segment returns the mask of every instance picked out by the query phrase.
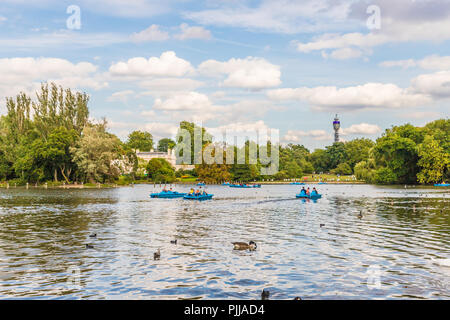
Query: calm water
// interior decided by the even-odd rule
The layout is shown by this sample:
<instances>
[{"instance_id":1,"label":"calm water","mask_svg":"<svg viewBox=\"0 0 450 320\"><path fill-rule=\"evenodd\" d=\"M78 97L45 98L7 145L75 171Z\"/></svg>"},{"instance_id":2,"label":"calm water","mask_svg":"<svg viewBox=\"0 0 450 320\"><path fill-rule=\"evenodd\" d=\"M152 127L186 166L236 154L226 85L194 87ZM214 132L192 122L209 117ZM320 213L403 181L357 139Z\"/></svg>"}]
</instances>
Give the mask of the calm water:
<instances>
[{"instance_id":1,"label":"calm water","mask_svg":"<svg viewBox=\"0 0 450 320\"><path fill-rule=\"evenodd\" d=\"M123 299L258 299L263 288L269 289L272 299L291 299L297 295L305 299L394 299L401 298L450 299L450 267L443 264L450 258L450 230L449 189L435 189L377 187L365 185L319 185L319 191L325 196L316 202L294 199L299 186L264 186L260 189L234 189L223 186L211 186L206 189L215 195L213 200L198 203L185 200L150 199L148 193L155 191L152 186L141 185L114 189L74 190L0 189L0 298ZM259 247L253 252L232 250L232 241L256 241ZM153 252L161 248L161 260L153 261ZM94 249L85 249L85 243L93 244ZM179 186L178 191L186 191L188 186ZM91 233L97 233L97 239L89 238ZM357 218L361 209L364 215L362 219ZM178 245L169 243L176 238Z\"/></svg>"}]
</instances>

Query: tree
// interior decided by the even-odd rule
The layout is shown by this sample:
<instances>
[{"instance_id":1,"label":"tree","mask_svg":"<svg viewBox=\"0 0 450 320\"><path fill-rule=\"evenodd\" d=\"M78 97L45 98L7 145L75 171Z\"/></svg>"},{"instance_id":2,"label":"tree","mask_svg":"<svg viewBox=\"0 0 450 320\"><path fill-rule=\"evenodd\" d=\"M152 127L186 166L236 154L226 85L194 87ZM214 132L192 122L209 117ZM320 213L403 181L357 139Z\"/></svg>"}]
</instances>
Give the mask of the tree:
<instances>
[{"instance_id":1,"label":"tree","mask_svg":"<svg viewBox=\"0 0 450 320\"><path fill-rule=\"evenodd\" d=\"M131 148L135 150L137 150L145 152L151 151L152 148L153 150L153 139L152 135L148 132L138 131L134 131L128 135L127 145Z\"/></svg>"},{"instance_id":2,"label":"tree","mask_svg":"<svg viewBox=\"0 0 450 320\"><path fill-rule=\"evenodd\" d=\"M183 158L183 150L186 149L191 150L191 156L190 163L184 163L187 164L194 164L196 158L201 159L203 154L200 154L205 146L212 142L212 136L204 129L206 128L201 128L191 122L183 121L180 124L179 131L177 135L176 144L177 149L180 149L179 156ZM195 146L194 141L196 140L195 133L197 130L202 136L198 138L201 140L201 145L198 149L199 152L196 154ZM183 137L180 133L185 130L188 132L190 137L190 145L186 144L189 142L184 141ZM178 160L179 163L183 162Z\"/></svg>"},{"instance_id":3,"label":"tree","mask_svg":"<svg viewBox=\"0 0 450 320\"><path fill-rule=\"evenodd\" d=\"M440 146L438 142L431 136L427 135L424 140L423 143L418 146L418 155L419 157L418 164L421 169L417 176L419 183L434 183L442 181L450 168L450 156L448 152L445 152L444 148Z\"/></svg>"},{"instance_id":4,"label":"tree","mask_svg":"<svg viewBox=\"0 0 450 320\"><path fill-rule=\"evenodd\" d=\"M168 138L164 138L160 140L159 140L157 149L162 152L166 152L169 150L167 149L172 149L175 147L176 143L172 139Z\"/></svg>"},{"instance_id":5,"label":"tree","mask_svg":"<svg viewBox=\"0 0 450 320\"><path fill-rule=\"evenodd\" d=\"M112 165L112 161L119 158L120 140L115 136L107 132L106 131L106 124L99 124L97 125L90 125L85 128L81 137L75 147L70 148L73 160L77 165L80 170L80 174L84 180L92 182L98 182L107 180L111 181L117 177L121 172L116 168L118 167Z\"/></svg>"},{"instance_id":6,"label":"tree","mask_svg":"<svg viewBox=\"0 0 450 320\"><path fill-rule=\"evenodd\" d=\"M417 148L417 144L422 142L423 138L421 129L414 127L409 124L401 126L387 129L385 133L381 138L377 139L375 147L373 149L373 155L377 165L377 168L385 167L390 169L389 179L394 176L396 177L395 183L415 183L417 180L417 173L419 172L419 168L417 164L418 160ZM388 171L381 171L384 177Z\"/></svg>"},{"instance_id":7,"label":"tree","mask_svg":"<svg viewBox=\"0 0 450 320\"><path fill-rule=\"evenodd\" d=\"M325 172L329 170L330 164L330 160L329 155L325 150L321 149L316 149L310 156L309 158L311 163L312 163L314 168L316 172Z\"/></svg>"},{"instance_id":8,"label":"tree","mask_svg":"<svg viewBox=\"0 0 450 320\"><path fill-rule=\"evenodd\" d=\"M166 182L170 182L174 181L175 177L174 169L167 160L160 158L152 158L148 163L146 168L148 176L151 180L157 183Z\"/></svg>"},{"instance_id":9,"label":"tree","mask_svg":"<svg viewBox=\"0 0 450 320\"><path fill-rule=\"evenodd\" d=\"M346 175L350 175L352 174L352 170L350 166L346 163L340 163L336 168L331 170L331 173L335 174Z\"/></svg>"},{"instance_id":10,"label":"tree","mask_svg":"<svg viewBox=\"0 0 450 320\"><path fill-rule=\"evenodd\" d=\"M355 165L360 162L369 158L369 152L375 144L372 140L363 138L361 139L356 139L346 142L345 145L346 162L350 167L351 171L353 172Z\"/></svg>"},{"instance_id":11,"label":"tree","mask_svg":"<svg viewBox=\"0 0 450 320\"><path fill-rule=\"evenodd\" d=\"M334 145L328 146L326 148L326 152L328 156L328 170L326 171L336 168L339 164L344 162L347 160L348 156L346 152L345 144L342 142L336 142L332 144Z\"/></svg>"}]
</instances>

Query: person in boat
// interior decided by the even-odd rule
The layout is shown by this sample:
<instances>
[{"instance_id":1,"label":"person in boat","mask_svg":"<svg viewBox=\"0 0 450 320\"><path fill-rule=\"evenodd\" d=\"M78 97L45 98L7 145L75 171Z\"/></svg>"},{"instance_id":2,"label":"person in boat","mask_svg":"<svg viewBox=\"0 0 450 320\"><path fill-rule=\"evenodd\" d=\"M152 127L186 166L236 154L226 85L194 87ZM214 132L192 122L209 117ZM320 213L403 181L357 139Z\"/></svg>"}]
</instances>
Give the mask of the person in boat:
<instances>
[{"instance_id":1,"label":"person in boat","mask_svg":"<svg viewBox=\"0 0 450 320\"><path fill-rule=\"evenodd\" d=\"M189 193L190 195L194 194L194 190L195 189L191 188Z\"/></svg>"},{"instance_id":2,"label":"person in boat","mask_svg":"<svg viewBox=\"0 0 450 320\"><path fill-rule=\"evenodd\" d=\"M167 192L166 186L164 186L162 192Z\"/></svg>"},{"instance_id":3,"label":"person in boat","mask_svg":"<svg viewBox=\"0 0 450 320\"><path fill-rule=\"evenodd\" d=\"M301 191L300 192L301 196L302 195L306 194L306 190L305 187L302 187Z\"/></svg>"},{"instance_id":4,"label":"person in boat","mask_svg":"<svg viewBox=\"0 0 450 320\"><path fill-rule=\"evenodd\" d=\"M173 192L172 186L169 190L171 192Z\"/></svg>"},{"instance_id":5,"label":"person in boat","mask_svg":"<svg viewBox=\"0 0 450 320\"><path fill-rule=\"evenodd\" d=\"M318 193L315 187L314 187L312 191L311 195L317 195Z\"/></svg>"},{"instance_id":6,"label":"person in boat","mask_svg":"<svg viewBox=\"0 0 450 320\"><path fill-rule=\"evenodd\" d=\"M308 187L306 191L306 195L308 195L309 197L310 193L310 188Z\"/></svg>"},{"instance_id":7,"label":"person in boat","mask_svg":"<svg viewBox=\"0 0 450 320\"><path fill-rule=\"evenodd\" d=\"M203 195L208 195L206 191L204 189L203 191Z\"/></svg>"},{"instance_id":8,"label":"person in boat","mask_svg":"<svg viewBox=\"0 0 450 320\"><path fill-rule=\"evenodd\" d=\"M198 188L195 193L195 196L197 196L201 195L200 191Z\"/></svg>"}]
</instances>

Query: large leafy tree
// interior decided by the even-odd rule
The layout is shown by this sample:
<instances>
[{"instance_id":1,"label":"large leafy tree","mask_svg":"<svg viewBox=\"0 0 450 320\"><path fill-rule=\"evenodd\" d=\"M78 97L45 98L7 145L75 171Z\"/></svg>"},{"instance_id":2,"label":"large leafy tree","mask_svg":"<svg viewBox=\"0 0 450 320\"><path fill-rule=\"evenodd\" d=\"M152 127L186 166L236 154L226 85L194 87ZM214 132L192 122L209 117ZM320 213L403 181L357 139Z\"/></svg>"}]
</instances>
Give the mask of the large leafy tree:
<instances>
[{"instance_id":1,"label":"large leafy tree","mask_svg":"<svg viewBox=\"0 0 450 320\"><path fill-rule=\"evenodd\" d=\"M146 167L148 178L157 183L164 182L172 182L175 178L174 168L170 164L167 160L160 158L152 158L148 163Z\"/></svg>"},{"instance_id":2,"label":"large leafy tree","mask_svg":"<svg viewBox=\"0 0 450 320\"><path fill-rule=\"evenodd\" d=\"M201 128L191 122L183 121L180 122L179 131L177 135L176 142L176 148L180 150L178 156L182 158L184 154L183 153L184 150L190 150L191 156L190 163L185 164L194 164L196 159L202 158L202 151L205 146L212 142L212 136L207 132L205 128ZM188 145L188 141L184 139L183 135L180 133L185 130L186 130L189 135L190 139L190 145ZM198 139L197 138L201 141L201 146L197 147L198 152L196 152L194 141ZM195 132L199 132L200 136L196 138ZM176 160L181 163L183 161Z\"/></svg>"},{"instance_id":3,"label":"large leafy tree","mask_svg":"<svg viewBox=\"0 0 450 320\"><path fill-rule=\"evenodd\" d=\"M70 148L74 160L80 171L81 178L90 182L110 180L111 181L119 176L121 172L113 164L113 160L118 159L121 145L120 141L116 136L106 132L106 124L99 124L85 127L82 134L75 147Z\"/></svg>"},{"instance_id":4,"label":"large leafy tree","mask_svg":"<svg viewBox=\"0 0 450 320\"><path fill-rule=\"evenodd\" d=\"M169 151L168 150L168 149L172 149L175 147L176 143L172 139L168 138L164 138L158 141L158 148L157 146L158 151L165 152Z\"/></svg>"},{"instance_id":5,"label":"large leafy tree","mask_svg":"<svg viewBox=\"0 0 450 320\"><path fill-rule=\"evenodd\" d=\"M418 181L421 183L435 183L444 180L450 169L450 154L444 150L444 148L431 136L427 135L424 140L423 143L418 146L418 153L419 159L418 164L420 168L420 171L417 175Z\"/></svg>"},{"instance_id":6,"label":"large leafy tree","mask_svg":"<svg viewBox=\"0 0 450 320\"><path fill-rule=\"evenodd\" d=\"M127 144L131 149L147 152L153 149L153 137L149 132L139 131L132 131L128 136Z\"/></svg>"},{"instance_id":7,"label":"large leafy tree","mask_svg":"<svg viewBox=\"0 0 450 320\"><path fill-rule=\"evenodd\" d=\"M385 134L380 138L377 141L373 151L374 158L378 167L384 167L389 169L389 175L387 171L382 171L383 174L379 177L388 177L388 181L385 182L389 184L395 175L396 183L415 183L417 180L417 174L419 171L417 145L422 142L423 139L422 130L411 125L405 125L386 130Z\"/></svg>"},{"instance_id":8,"label":"large leafy tree","mask_svg":"<svg viewBox=\"0 0 450 320\"><path fill-rule=\"evenodd\" d=\"M372 140L363 138L361 139L356 139L349 141L345 143L345 150L346 158L345 163L348 164L351 170L350 174L352 173L356 164L361 161L365 160L369 158L369 153L371 149L376 144Z\"/></svg>"}]
</instances>

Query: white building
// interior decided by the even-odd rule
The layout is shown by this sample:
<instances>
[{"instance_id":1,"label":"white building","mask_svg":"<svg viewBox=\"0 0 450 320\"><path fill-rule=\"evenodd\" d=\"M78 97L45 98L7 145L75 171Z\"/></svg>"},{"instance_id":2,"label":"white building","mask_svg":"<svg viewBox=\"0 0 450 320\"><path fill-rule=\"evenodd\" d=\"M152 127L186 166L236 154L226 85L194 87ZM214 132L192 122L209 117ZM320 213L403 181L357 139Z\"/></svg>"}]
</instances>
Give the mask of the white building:
<instances>
[{"instance_id":1,"label":"white building","mask_svg":"<svg viewBox=\"0 0 450 320\"><path fill-rule=\"evenodd\" d=\"M137 157L142 159L146 161L150 161L152 159L157 158L161 158L166 160L177 170L181 169L186 170L191 170L195 168L195 166L193 165L177 164L176 161L175 150L173 149L168 149L168 152L166 152L154 151L153 149L149 152L141 152L137 149L136 152Z\"/></svg>"}]
</instances>

